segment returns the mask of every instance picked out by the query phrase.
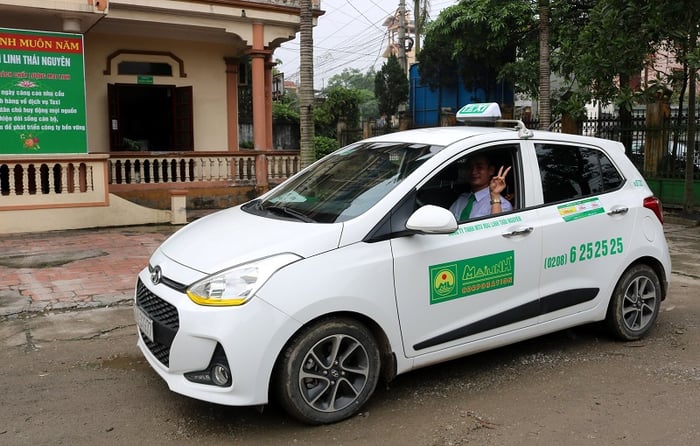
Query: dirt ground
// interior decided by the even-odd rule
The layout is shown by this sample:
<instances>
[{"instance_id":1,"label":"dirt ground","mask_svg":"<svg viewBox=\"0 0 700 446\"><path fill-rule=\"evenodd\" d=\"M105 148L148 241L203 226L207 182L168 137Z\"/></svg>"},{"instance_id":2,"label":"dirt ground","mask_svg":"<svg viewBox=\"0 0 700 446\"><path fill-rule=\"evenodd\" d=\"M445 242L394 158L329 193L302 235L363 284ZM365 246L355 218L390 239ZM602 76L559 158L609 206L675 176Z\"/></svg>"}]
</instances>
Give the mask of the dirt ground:
<instances>
[{"instance_id":1,"label":"dirt ground","mask_svg":"<svg viewBox=\"0 0 700 446\"><path fill-rule=\"evenodd\" d=\"M305 445L516 445L540 444L595 445L697 445L700 425L700 227L666 226L674 263L671 289L654 330L645 340L623 344L614 340L599 326L585 326L409 373L388 384L381 384L361 414L331 426L309 427L295 422L273 405L259 412L251 408L232 408L196 401L170 392L163 381L146 365L136 347L136 335L129 307L74 312L0 322L0 445L188 444ZM96 334L65 331L65 327L78 327L84 319L104 320L105 329Z\"/></svg>"}]
</instances>

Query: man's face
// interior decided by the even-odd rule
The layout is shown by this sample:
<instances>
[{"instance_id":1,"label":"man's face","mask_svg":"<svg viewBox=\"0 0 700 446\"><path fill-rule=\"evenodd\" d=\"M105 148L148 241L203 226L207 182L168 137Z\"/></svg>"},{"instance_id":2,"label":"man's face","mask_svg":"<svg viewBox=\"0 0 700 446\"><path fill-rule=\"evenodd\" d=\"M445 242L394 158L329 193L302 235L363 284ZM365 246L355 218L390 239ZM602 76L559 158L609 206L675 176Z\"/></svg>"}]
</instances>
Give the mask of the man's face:
<instances>
[{"instance_id":1,"label":"man's face","mask_svg":"<svg viewBox=\"0 0 700 446\"><path fill-rule=\"evenodd\" d=\"M491 178L495 174L495 169L493 166L489 166L488 160L484 157L478 157L468 160L465 166L464 174L466 175L466 179L469 183L473 191L478 191L488 186Z\"/></svg>"}]
</instances>

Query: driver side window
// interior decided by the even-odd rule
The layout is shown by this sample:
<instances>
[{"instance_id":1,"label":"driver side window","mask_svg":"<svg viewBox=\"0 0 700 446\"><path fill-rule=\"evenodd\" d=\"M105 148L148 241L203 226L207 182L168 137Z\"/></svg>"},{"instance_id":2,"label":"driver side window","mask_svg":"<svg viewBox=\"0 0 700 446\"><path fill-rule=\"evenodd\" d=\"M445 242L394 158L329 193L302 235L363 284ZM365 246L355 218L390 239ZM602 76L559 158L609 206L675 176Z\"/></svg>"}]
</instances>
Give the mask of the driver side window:
<instances>
[{"instance_id":1,"label":"driver side window","mask_svg":"<svg viewBox=\"0 0 700 446\"><path fill-rule=\"evenodd\" d=\"M450 209L459 222L491 215L490 195L488 186L491 178L498 173L500 168L506 169L510 166L510 170L505 176L505 187L501 193L502 213L522 207L523 197L517 195L517 185L521 182L519 144L506 144L486 148L470 153L457 159L445 166L417 191L417 207L430 204ZM464 210L470 199L473 203L469 209ZM472 200L469 195L475 195Z\"/></svg>"}]
</instances>

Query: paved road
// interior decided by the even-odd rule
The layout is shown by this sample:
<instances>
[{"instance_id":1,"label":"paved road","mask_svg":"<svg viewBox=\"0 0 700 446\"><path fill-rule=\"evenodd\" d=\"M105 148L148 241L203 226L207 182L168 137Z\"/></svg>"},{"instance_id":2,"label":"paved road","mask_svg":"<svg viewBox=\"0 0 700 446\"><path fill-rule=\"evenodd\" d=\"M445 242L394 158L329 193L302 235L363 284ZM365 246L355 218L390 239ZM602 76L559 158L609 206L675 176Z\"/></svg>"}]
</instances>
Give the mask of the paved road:
<instances>
[{"instance_id":1,"label":"paved road","mask_svg":"<svg viewBox=\"0 0 700 446\"><path fill-rule=\"evenodd\" d=\"M168 225L155 225L98 229L59 231L13 235L0 235L0 318L59 310L104 307L128 303L133 297L133 291L136 275L146 264L153 251L171 234L180 227Z\"/></svg>"}]
</instances>

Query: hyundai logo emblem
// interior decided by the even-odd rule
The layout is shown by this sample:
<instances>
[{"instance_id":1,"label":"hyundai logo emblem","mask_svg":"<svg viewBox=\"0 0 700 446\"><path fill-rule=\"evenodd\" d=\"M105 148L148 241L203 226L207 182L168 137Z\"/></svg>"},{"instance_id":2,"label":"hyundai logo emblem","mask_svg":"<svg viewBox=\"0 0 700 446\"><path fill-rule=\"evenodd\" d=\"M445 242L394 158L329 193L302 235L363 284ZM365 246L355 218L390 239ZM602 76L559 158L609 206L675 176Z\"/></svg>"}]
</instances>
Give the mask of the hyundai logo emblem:
<instances>
[{"instance_id":1,"label":"hyundai logo emblem","mask_svg":"<svg viewBox=\"0 0 700 446\"><path fill-rule=\"evenodd\" d=\"M150 272L150 277L153 285L157 285L161 282L162 278L162 271L160 267L161 266L156 266L152 268L149 268Z\"/></svg>"}]
</instances>

